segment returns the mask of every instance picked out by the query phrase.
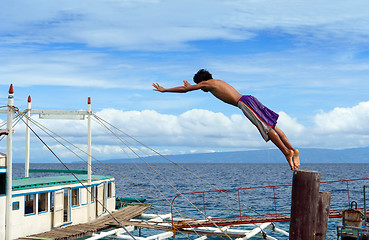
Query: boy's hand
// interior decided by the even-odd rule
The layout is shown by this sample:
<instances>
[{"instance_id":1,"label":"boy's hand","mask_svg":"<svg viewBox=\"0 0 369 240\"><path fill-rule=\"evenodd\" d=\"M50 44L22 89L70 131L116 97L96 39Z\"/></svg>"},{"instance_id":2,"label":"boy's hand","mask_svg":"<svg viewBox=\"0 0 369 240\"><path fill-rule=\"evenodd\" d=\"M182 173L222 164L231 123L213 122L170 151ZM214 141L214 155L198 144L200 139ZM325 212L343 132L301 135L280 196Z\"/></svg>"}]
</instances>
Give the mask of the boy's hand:
<instances>
[{"instance_id":1,"label":"boy's hand","mask_svg":"<svg viewBox=\"0 0 369 240\"><path fill-rule=\"evenodd\" d=\"M155 88L152 90L156 91L163 92L165 91L165 88L164 88L157 83L153 83L152 86Z\"/></svg>"},{"instance_id":2,"label":"boy's hand","mask_svg":"<svg viewBox=\"0 0 369 240\"><path fill-rule=\"evenodd\" d=\"M188 81L184 80L183 81L185 88L187 88L191 86L192 86Z\"/></svg>"}]
</instances>

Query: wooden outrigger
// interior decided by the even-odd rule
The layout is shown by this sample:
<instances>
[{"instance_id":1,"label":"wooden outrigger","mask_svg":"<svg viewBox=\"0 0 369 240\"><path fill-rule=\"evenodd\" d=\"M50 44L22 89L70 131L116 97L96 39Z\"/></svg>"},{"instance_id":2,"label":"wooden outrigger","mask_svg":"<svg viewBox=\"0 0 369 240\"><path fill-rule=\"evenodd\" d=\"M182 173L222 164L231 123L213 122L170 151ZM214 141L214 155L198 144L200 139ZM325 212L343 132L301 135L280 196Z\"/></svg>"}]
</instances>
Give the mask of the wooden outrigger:
<instances>
[{"instance_id":1,"label":"wooden outrigger","mask_svg":"<svg viewBox=\"0 0 369 240\"><path fill-rule=\"evenodd\" d=\"M41 240L47 239L60 240L67 240L90 236L94 234L105 230L114 227L122 227L117 222L121 223L129 220L140 215L152 207L147 204L134 204L121 209L114 212L110 215L107 215L100 218L89 223L83 223L62 228L57 228L47 232L32 235L25 237L18 238L18 240L40 239Z\"/></svg>"}]
</instances>

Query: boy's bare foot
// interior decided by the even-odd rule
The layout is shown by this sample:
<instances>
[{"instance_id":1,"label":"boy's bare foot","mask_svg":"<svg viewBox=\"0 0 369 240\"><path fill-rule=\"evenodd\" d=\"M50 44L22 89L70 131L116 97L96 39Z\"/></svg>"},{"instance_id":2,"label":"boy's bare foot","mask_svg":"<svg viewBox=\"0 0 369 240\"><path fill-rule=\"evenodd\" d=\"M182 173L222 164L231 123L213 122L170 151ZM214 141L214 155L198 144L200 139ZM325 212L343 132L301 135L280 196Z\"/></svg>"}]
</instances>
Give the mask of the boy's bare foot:
<instances>
[{"instance_id":1,"label":"boy's bare foot","mask_svg":"<svg viewBox=\"0 0 369 240\"><path fill-rule=\"evenodd\" d=\"M295 170L299 169L300 164L299 155L299 150L295 149L292 151L294 152L293 156L293 160L294 168Z\"/></svg>"},{"instance_id":2,"label":"boy's bare foot","mask_svg":"<svg viewBox=\"0 0 369 240\"><path fill-rule=\"evenodd\" d=\"M294 170L294 160L293 162L294 151L290 150L289 149L289 153L285 155L286 158L290 166L291 170Z\"/></svg>"}]
</instances>

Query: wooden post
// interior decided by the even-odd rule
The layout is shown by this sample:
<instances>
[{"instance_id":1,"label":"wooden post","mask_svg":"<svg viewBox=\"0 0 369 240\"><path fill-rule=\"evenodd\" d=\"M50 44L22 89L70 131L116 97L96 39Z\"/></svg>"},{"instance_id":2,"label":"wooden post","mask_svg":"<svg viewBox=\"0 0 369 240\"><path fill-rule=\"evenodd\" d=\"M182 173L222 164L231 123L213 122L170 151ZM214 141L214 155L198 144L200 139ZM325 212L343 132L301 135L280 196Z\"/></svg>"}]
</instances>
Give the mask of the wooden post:
<instances>
[{"instance_id":1,"label":"wooden post","mask_svg":"<svg viewBox=\"0 0 369 240\"><path fill-rule=\"evenodd\" d=\"M320 182L320 173L315 171L295 170L293 174L292 195L291 202L291 215L289 237L290 240L315 240L315 232L317 221L318 204L320 196L319 192Z\"/></svg>"},{"instance_id":2,"label":"wooden post","mask_svg":"<svg viewBox=\"0 0 369 240\"><path fill-rule=\"evenodd\" d=\"M329 217L329 213L331 197L331 193L329 192L320 192L319 194L319 198L317 216L316 229L315 240L325 240L327 231Z\"/></svg>"}]
</instances>

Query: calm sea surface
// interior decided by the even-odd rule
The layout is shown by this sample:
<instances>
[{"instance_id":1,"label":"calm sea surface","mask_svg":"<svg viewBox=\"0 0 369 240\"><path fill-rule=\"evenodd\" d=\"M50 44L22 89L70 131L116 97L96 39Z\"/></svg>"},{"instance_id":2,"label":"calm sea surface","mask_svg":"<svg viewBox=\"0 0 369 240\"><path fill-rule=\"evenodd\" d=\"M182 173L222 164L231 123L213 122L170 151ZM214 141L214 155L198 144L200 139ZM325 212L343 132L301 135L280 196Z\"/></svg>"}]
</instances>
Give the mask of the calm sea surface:
<instances>
[{"instance_id":1,"label":"calm sea surface","mask_svg":"<svg viewBox=\"0 0 369 240\"><path fill-rule=\"evenodd\" d=\"M93 170L94 174L102 174L115 177L117 186L116 188L117 196L146 198L148 203L153 205L151 213L165 214L171 211L170 204L175 196L180 193L224 189L246 188L260 186L291 184L293 172L289 170L287 164L181 164L177 165L170 163L166 164L152 163L127 163L123 164L107 164L108 166L95 164ZM291 187L278 187L273 193L273 188L245 189L238 191L215 192L203 194L199 193L188 194L177 197L174 202L174 216L180 217L203 218L205 214L214 218L219 217L227 217L241 215L275 213L275 205L278 212L289 212L291 200ZM363 207L363 185L369 185L369 181L356 181L352 182L326 183L321 183L321 191L332 192L331 209L348 208L349 201L356 201L359 207ZM321 172L321 181L369 178L369 164L305 164L300 168L306 170L312 170ZM341 223L341 219L333 219L329 222L327 239L337 239L336 230L336 225ZM31 164L31 168L65 169L61 164ZM14 164L13 173L15 177L23 177L24 171L24 164ZM289 231L289 223L275 223L278 228ZM70 169L86 169L86 165L78 164L69 164ZM31 173L31 177L48 175L44 173ZM271 235L280 239L288 239L272 232ZM346 194L349 187L350 195ZM276 197L274 202L274 193Z\"/></svg>"}]
</instances>

